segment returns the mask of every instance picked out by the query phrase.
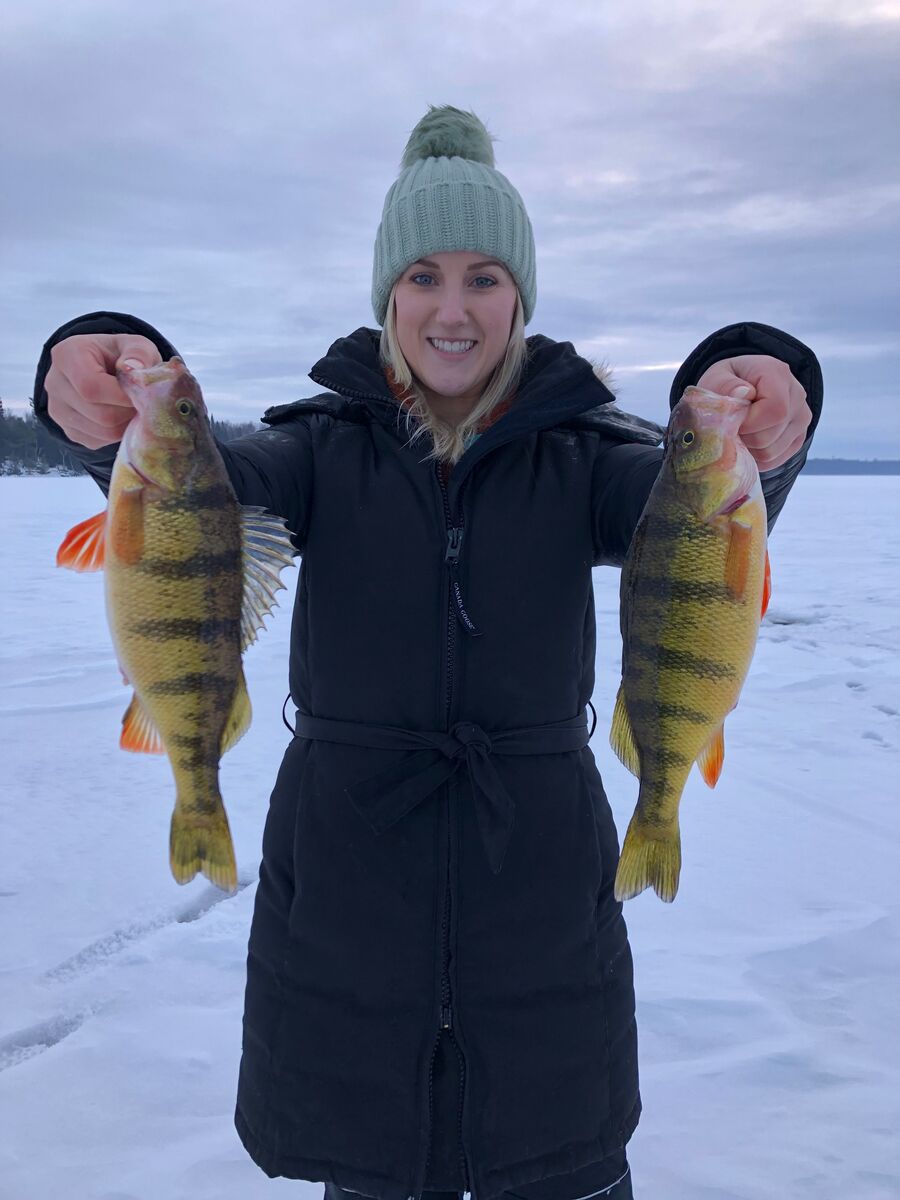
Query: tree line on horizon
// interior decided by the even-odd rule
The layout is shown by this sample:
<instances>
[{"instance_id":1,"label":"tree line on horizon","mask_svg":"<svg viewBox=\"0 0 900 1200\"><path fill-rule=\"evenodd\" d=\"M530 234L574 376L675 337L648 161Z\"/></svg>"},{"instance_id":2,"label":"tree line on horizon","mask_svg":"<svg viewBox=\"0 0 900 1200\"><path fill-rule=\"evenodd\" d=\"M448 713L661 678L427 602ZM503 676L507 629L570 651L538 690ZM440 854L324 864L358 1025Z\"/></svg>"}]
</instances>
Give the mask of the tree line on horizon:
<instances>
[{"instance_id":1,"label":"tree line on horizon","mask_svg":"<svg viewBox=\"0 0 900 1200\"><path fill-rule=\"evenodd\" d=\"M0 475L47 474L77 475L86 473L80 463L68 450L64 444L54 439L36 419L32 410L23 415L7 412L0 399ZM829 458L809 459L804 469L807 474L900 474L900 460ZM215 437L224 442L247 435L263 427L259 421L234 422L210 416L210 423Z\"/></svg>"},{"instance_id":2,"label":"tree line on horizon","mask_svg":"<svg viewBox=\"0 0 900 1200\"><path fill-rule=\"evenodd\" d=\"M64 444L52 437L36 419L32 410L22 415L8 412L0 399L0 475L50 474L73 475L86 474L84 468ZM210 416L210 423L215 437L224 442L249 434L263 427L256 421L233 422Z\"/></svg>"}]
</instances>

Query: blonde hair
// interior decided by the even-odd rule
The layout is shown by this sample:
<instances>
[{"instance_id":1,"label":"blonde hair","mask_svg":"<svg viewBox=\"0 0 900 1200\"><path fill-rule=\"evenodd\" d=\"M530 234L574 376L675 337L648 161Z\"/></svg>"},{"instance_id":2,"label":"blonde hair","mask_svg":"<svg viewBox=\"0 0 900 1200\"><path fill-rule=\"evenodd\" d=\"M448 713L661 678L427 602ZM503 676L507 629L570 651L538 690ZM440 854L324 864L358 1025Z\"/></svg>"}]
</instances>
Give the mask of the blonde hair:
<instances>
[{"instance_id":1,"label":"blonde hair","mask_svg":"<svg viewBox=\"0 0 900 1200\"><path fill-rule=\"evenodd\" d=\"M429 431L434 447L426 457L453 464L460 458L477 433L479 424L502 402L513 395L518 385L527 355L524 331L524 312L518 289L508 344L503 358L496 367L472 412L456 428L440 419L428 405L423 392L402 353L397 335L394 297L399 279L391 289L380 339L379 358L382 366L392 370L394 381L405 393L404 407L407 415L407 430L415 425L410 437L410 445Z\"/></svg>"}]
</instances>

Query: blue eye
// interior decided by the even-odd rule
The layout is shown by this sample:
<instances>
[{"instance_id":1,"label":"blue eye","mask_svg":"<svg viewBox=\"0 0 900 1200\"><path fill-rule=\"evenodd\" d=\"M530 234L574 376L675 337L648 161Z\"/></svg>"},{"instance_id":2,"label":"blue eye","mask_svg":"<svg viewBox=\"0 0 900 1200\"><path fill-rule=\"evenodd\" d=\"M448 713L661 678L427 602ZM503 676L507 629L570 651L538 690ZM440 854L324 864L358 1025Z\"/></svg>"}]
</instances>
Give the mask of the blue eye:
<instances>
[{"instance_id":1,"label":"blue eye","mask_svg":"<svg viewBox=\"0 0 900 1200\"><path fill-rule=\"evenodd\" d=\"M477 276L473 282L480 280L486 281L491 287L496 286L496 281L490 277L486 276ZM481 288L477 290L490 290L488 289Z\"/></svg>"},{"instance_id":2,"label":"blue eye","mask_svg":"<svg viewBox=\"0 0 900 1200\"><path fill-rule=\"evenodd\" d=\"M426 273L418 273L410 277L411 282L415 283L421 279L432 279L433 277Z\"/></svg>"}]
</instances>

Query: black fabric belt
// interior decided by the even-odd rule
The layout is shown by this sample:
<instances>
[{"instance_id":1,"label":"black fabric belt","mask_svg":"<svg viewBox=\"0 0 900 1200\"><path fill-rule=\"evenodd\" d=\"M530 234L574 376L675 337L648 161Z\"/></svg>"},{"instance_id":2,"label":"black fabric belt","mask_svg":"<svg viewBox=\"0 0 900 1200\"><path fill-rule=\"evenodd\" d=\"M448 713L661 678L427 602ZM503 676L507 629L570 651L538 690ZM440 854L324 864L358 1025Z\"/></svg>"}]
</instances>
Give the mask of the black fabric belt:
<instances>
[{"instance_id":1,"label":"black fabric belt","mask_svg":"<svg viewBox=\"0 0 900 1200\"><path fill-rule=\"evenodd\" d=\"M585 714L550 724L488 733L473 722L460 721L448 732L432 732L319 718L297 711L295 737L386 750L403 750L412 752L400 762L346 789L349 799L376 833L381 833L402 818L463 766L467 767L476 801L476 813L489 865L495 874L500 872L514 821L515 807L491 760L492 755L530 755L571 752L588 746L590 735Z\"/></svg>"}]
</instances>

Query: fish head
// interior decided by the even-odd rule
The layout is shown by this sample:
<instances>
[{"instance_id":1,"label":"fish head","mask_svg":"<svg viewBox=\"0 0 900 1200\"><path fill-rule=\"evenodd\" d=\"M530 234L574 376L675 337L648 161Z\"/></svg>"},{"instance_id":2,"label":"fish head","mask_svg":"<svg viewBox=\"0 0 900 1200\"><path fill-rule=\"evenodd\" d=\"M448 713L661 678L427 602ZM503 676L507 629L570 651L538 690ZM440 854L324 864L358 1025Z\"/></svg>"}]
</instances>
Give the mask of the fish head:
<instances>
[{"instance_id":1,"label":"fish head","mask_svg":"<svg viewBox=\"0 0 900 1200\"><path fill-rule=\"evenodd\" d=\"M703 519L710 519L736 509L753 491L758 474L755 462L739 436L740 427L752 401L725 396L696 387L688 387L672 412L666 436L666 457L682 494L691 508Z\"/></svg>"},{"instance_id":2,"label":"fish head","mask_svg":"<svg viewBox=\"0 0 900 1200\"><path fill-rule=\"evenodd\" d=\"M138 476L166 491L178 491L185 479L195 468L201 446L210 438L208 414L199 385L180 358L145 368L120 367L117 373L118 382L135 407L136 415L126 429L123 446L129 464Z\"/></svg>"}]
</instances>

